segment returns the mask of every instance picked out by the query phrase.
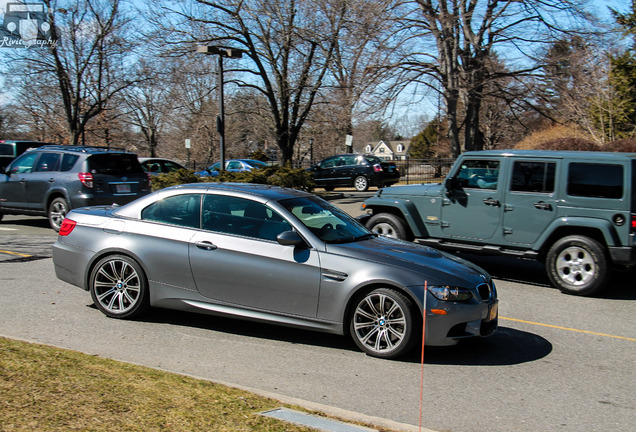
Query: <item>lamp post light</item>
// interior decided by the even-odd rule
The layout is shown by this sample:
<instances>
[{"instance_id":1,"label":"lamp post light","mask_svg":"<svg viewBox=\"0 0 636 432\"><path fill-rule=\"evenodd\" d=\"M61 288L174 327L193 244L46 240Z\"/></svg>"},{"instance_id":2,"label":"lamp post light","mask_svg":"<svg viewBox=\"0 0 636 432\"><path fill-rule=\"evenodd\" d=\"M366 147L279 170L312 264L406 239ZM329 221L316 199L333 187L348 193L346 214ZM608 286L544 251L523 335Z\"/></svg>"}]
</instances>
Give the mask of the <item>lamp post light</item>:
<instances>
[{"instance_id":1,"label":"lamp post light","mask_svg":"<svg viewBox=\"0 0 636 432\"><path fill-rule=\"evenodd\" d=\"M223 74L223 58L241 58L243 51L238 49L215 46L199 46L196 52L211 55L218 55L218 79L218 101L219 113L217 117L217 131L219 135L220 167L219 167L221 171L225 170L225 134L224 111L224 105L223 101L224 97L223 87L224 89Z\"/></svg>"}]
</instances>

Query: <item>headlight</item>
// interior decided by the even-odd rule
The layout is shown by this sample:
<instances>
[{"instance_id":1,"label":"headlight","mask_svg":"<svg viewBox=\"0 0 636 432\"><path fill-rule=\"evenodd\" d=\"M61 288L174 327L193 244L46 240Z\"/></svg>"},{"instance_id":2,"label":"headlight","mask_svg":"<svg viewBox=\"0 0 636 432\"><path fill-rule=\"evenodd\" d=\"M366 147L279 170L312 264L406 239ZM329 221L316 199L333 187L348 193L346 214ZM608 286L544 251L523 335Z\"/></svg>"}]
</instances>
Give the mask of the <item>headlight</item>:
<instances>
[{"instance_id":1,"label":"headlight","mask_svg":"<svg viewBox=\"0 0 636 432\"><path fill-rule=\"evenodd\" d=\"M455 302L453 301L465 301L471 299L473 296L469 290L465 288L450 286L429 286L428 291L439 300Z\"/></svg>"}]
</instances>

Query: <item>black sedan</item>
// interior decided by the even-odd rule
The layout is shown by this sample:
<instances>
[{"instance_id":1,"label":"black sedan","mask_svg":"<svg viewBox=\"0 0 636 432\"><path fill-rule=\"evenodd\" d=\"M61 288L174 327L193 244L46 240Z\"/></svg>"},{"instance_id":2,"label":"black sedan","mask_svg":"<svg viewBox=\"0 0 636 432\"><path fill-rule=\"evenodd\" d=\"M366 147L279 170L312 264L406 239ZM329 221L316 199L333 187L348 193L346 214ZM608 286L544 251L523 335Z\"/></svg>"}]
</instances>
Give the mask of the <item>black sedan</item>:
<instances>
[{"instance_id":1,"label":"black sedan","mask_svg":"<svg viewBox=\"0 0 636 432\"><path fill-rule=\"evenodd\" d=\"M309 169L317 186L322 187L326 190L330 191L337 187L353 187L358 191L365 191L371 186L386 187L399 182L400 174L395 162L388 162L372 155L345 154L341 155L332 156L323 160Z\"/></svg>"}]
</instances>

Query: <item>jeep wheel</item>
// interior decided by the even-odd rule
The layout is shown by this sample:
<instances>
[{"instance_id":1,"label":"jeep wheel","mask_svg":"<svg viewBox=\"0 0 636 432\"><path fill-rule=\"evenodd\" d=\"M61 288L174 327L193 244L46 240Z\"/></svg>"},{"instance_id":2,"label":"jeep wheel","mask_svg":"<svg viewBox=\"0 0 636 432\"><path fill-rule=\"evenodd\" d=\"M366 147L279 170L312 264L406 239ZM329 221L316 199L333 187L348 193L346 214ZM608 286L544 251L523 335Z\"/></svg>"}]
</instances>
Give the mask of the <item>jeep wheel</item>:
<instances>
[{"instance_id":1,"label":"jeep wheel","mask_svg":"<svg viewBox=\"0 0 636 432\"><path fill-rule=\"evenodd\" d=\"M588 237L573 235L561 239L554 243L547 254L546 268L551 282L564 293L583 296L593 295L603 288L610 275L606 251L600 243Z\"/></svg>"},{"instance_id":2,"label":"jeep wheel","mask_svg":"<svg viewBox=\"0 0 636 432\"><path fill-rule=\"evenodd\" d=\"M50 225L56 232L59 232L62 222L69 210L68 205L65 199L57 197L53 200L49 206L48 213L48 217Z\"/></svg>"},{"instance_id":3,"label":"jeep wheel","mask_svg":"<svg viewBox=\"0 0 636 432\"><path fill-rule=\"evenodd\" d=\"M413 240L406 222L401 217L388 213L379 213L370 218L366 225L368 229L375 233L389 237L405 240Z\"/></svg>"},{"instance_id":4,"label":"jeep wheel","mask_svg":"<svg viewBox=\"0 0 636 432\"><path fill-rule=\"evenodd\" d=\"M369 184L368 179L364 176L359 176L354 179L354 188L358 191L363 192L368 190Z\"/></svg>"}]
</instances>

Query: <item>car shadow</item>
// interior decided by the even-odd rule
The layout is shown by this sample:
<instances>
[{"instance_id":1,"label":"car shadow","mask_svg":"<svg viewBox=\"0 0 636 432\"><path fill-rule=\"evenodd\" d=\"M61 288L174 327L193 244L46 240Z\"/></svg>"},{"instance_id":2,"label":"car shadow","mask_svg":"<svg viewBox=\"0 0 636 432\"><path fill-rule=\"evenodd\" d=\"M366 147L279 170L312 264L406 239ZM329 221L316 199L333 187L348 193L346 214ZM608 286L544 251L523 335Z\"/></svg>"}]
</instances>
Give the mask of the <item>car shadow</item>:
<instances>
[{"instance_id":1,"label":"car shadow","mask_svg":"<svg viewBox=\"0 0 636 432\"><path fill-rule=\"evenodd\" d=\"M544 338L535 334L515 329L500 326L494 334L487 338L473 338L460 341L456 346L439 348L426 347L424 354L424 364L449 365L478 366L502 366L515 365L535 361L548 356L552 351L552 344ZM411 354L403 360L419 363L421 362L421 352Z\"/></svg>"},{"instance_id":2,"label":"car shadow","mask_svg":"<svg viewBox=\"0 0 636 432\"><path fill-rule=\"evenodd\" d=\"M464 339L456 346L441 348L425 348L425 363L443 365L490 366L513 365L534 361L549 355L552 350L552 344L543 338L531 333L500 326L496 333L487 338ZM241 336L274 340L288 343L336 349L362 353L349 337L230 318L172 310L162 309L152 309L140 319L145 322L195 328ZM420 363L421 351L416 349L404 357L393 361L399 362Z\"/></svg>"},{"instance_id":3,"label":"car shadow","mask_svg":"<svg viewBox=\"0 0 636 432\"><path fill-rule=\"evenodd\" d=\"M456 255L476 264L488 272L493 278L508 281L543 287L554 290L559 290L552 285L547 276L544 264L538 261L510 257L481 255L468 253L457 253ZM636 300L636 268L628 271L614 271L606 289L592 297L614 300Z\"/></svg>"}]
</instances>

